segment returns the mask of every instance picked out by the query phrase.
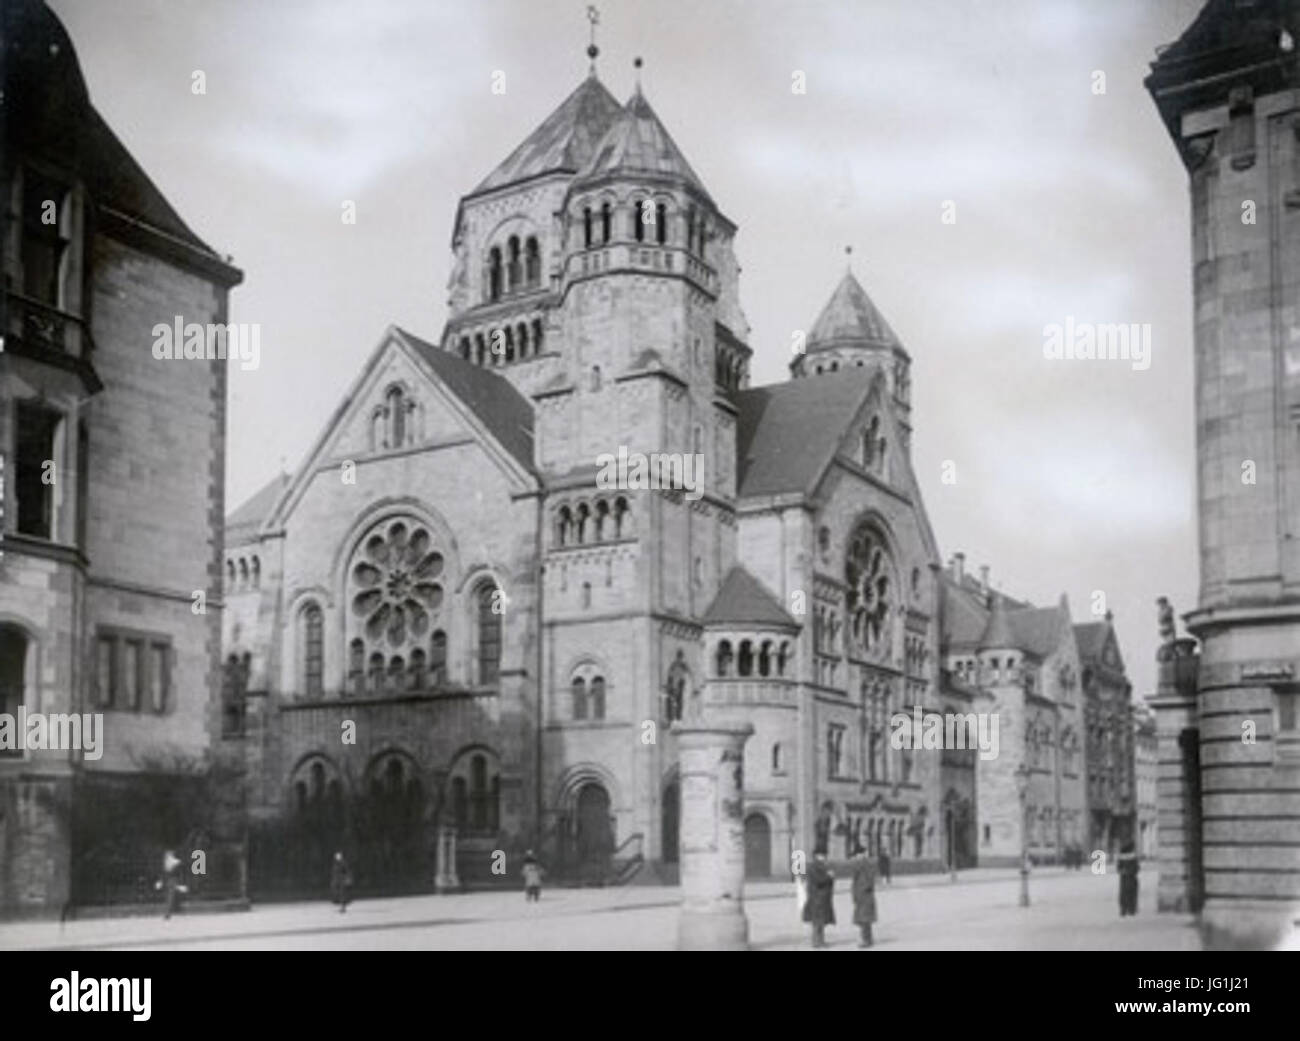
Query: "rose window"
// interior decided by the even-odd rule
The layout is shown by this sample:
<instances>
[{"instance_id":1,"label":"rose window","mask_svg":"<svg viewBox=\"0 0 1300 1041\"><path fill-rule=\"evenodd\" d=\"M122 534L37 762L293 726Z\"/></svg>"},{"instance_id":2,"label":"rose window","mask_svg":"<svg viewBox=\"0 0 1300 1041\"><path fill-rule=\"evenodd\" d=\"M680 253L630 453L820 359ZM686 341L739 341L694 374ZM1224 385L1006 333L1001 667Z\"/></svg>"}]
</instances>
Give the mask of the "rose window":
<instances>
[{"instance_id":1,"label":"rose window","mask_svg":"<svg viewBox=\"0 0 1300 1041\"><path fill-rule=\"evenodd\" d=\"M878 655L888 648L889 619L893 604L889 559L882 541L869 530L860 530L851 542L846 560L847 604L854 643L865 651Z\"/></svg>"},{"instance_id":2,"label":"rose window","mask_svg":"<svg viewBox=\"0 0 1300 1041\"><path fill-rule=\"evenodd\" d=\"M444 596L443 577L445 562L426 526L412 519L395 519L381 523L367 535L353 557L347 574L348 638L347 689L354 696L386 692L423 691L439 688L446 680L448 636L440 619Z\"/></svg>"}]
</instances>

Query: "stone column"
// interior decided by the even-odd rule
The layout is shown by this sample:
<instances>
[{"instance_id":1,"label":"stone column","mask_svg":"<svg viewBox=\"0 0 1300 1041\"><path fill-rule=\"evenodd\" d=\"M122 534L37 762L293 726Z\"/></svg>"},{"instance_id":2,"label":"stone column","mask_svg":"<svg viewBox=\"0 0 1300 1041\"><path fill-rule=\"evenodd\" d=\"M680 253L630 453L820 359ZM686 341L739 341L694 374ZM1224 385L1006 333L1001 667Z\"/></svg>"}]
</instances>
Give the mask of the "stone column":
<instances>
[{"instance_id":1,"label":"stone column","mask_svg":"<svg viewBox=\"0 0 1300 1041\"><path fill-rule=\"evenodd\" d=\"M1159 849L1158 911L1183 913L1199 911L1199 895L1201 887L1199 777L1188 776L1186 742L1199 733L1196 688L1199 661L1195 640L1179 639L1163 644L1158 653L1158 695L1148 701L1156 713L1158 742L1157 789Z\"/></svg>"},{"instance_id":2,"label":"stone column","mask_svg":"<svg viewBox=\"0 0 1300 1041\"><path fill-rule=\"evenodd\" d=\"M679 917L678 946L681 950L747 950L748 924L743 908L744 867L743 752L745 742L754 732L751 724L727 726L678 721L671 727L678 740L681 793L680 834L680 866L682 901Z\"/></svg>"},{"instance_id":3,"label":"stone column","mask_svg":"<svg viewBox=\"0 0 1300 1041\"><path fill-rule=\"evenodd\" d=\"M439 893L458 890L460 885L456 870L456 829L452 826L442 825L437 830L437 858L435 884L435 890Z\"/></svg>"}]
</instances>

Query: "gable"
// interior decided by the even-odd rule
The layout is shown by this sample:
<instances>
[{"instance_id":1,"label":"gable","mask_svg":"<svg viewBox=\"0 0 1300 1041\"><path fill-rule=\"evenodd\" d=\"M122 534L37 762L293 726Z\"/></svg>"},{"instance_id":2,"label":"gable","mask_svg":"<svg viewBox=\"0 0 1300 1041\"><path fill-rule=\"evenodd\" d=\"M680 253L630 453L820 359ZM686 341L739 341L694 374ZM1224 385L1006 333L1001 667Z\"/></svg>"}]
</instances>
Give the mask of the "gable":
<instances>
[{"instance_id":1,"label":"gable","mask_svg":"<svg viewBox=\"0 0 1300 1041\"><path fill-rule=\"evenodd\" d=\"M264 526L281 527L316 471L351 461L361 466L368 461L468 441L478 444L490 464L495 464L520 491L537 486L532 467L532 408L508 381L451 355L394 326L389 328L317 439Z\"/></svg>"}]
</instances>

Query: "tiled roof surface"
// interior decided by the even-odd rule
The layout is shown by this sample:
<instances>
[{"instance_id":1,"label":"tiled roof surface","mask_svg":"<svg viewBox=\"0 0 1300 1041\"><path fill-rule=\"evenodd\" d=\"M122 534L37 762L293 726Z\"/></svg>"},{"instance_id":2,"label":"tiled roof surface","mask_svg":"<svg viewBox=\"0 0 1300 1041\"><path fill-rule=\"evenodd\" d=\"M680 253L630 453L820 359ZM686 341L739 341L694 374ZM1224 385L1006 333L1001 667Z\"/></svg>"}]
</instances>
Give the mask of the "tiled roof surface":
<instances>
[{"instance_id":1,"label":"tiled roof surface","mask_svg":"<svg viewBox=\"0 0 1300 1041\"><path fill-rule=\"evenodd\" d=\"M530 472L534 472L534 417L532 405L508 380L451 352L445 351L397 327L398 332L408 344L418 351L452 393L461 399L483 422L499 442Z\"/></svg>"},{"instance_id":2,"label":"tiled roof surface","mask_svg":"<svg viewBox=\"0 0 1300 1041\"><path fill-rule=\"evenodd\" d=\"M757 579L740 565L735 565L727 574L718 593L705 613L703 620L705 624L746 624L775 625L798 628L798 624L786 611L774 595Z\"/></svg>"},{"instance_id":3,"label":"tiled roof surface","mask_svg":"<svg viewBox=\"0 0 1300 1041\"><path fill-rule=\"evenodd\" d=\"M879 346L902 347L898 338L850 270L846 273L820 314L808 338L808 351L850 341Z\"/></svg>"},{"instance_id":4,"label":"tiled roof surface","mask_svg":"<svg viewBox=\"0 0 1300 1041\"><path fill-rule=\"evenodd\" d=\"M870 388L875 370L853 369L744 390L735 395L739 413L737 424L738 493L740 497L807 492L821 475L839 445Z\"/></svg>"},{"instance_id":5,"label":"tiled roof surface","mask_svg":"<svg viewBox=\"0 0 1300 1041\"><path fill-rule=\"evenodd\" d=\"M1103 621L1077 624L1073 626L1080 658L1085 659L1099 658L1104 648L1109 628L1109 623Z\"/></svg>"},{"instance_id":6,"label":"tiled roof surface","mask_svg":"<svg viewBox=\"0 0 1300 1041\"><path fill-rule=\"evenodd\" d=\"M588 163L595 147L622 113L622 106L594 75L590 75L504 160L473 190L474 195L553 171L576 172Z\"/></svg>"},{"instance_id":7,"label":"tiled roof surface","mask_svg":"<svg viewBox=\"0 0 1300 1041\"><path fill-rule=\"evenodd\" d=\"M243 534L250 534L257 529L273 509L290 480L290 475L281 473L266 484L226 517L225 526L228 539Z\"/></svg>"},{"instance_id":8,"label":"tiled roof surface","mask_svg":"<svg viewBox=\"0 0 1300 1041\"><path fill-rule=\"evenodd\" d=\"M708 194L699 178L647 101L638 89L596 147L589 161L579 173L579 178L593 177L612 172L671 176L689 183L708 199Z\"/></svg>"}]
</instances>

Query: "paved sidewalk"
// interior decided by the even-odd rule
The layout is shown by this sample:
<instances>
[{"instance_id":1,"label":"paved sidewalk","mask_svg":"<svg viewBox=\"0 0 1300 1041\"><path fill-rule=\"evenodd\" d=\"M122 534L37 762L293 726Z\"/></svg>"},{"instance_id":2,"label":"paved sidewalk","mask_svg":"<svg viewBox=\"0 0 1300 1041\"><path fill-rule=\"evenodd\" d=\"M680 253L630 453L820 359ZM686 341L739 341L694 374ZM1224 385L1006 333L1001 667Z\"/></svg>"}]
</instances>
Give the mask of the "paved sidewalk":
<instances>
[{"instance_id":1,"label":"paved sidewalk","mask_svg":"<svg viewBox=\"0 0 1300 1041\"><path fill-rule=\"evenodd\" d=\"M675 887L633 887L612 889L547 889L540 904L526 904L521 893L500 891L359 901L344 914L325 902L260 905L247 912L183 914L164 922L160 917L101 918L67 923L27 922L0 924L0 950L73 949L279 949L460 949L575 950L671 949L675 946L678 891ZM1198 944L1188 916L1156 916L1149 908L1136 918L1118 919L1116 878L1045 867L1031 875L1031 908L1018 908L1018 873L1013 869L977 869L962 873L954 884L948 875L905 876L879 888L878 950L1073 949L1197 950ZM746 905L755 950L785 950L807 948L807 927L800 922L792 886L785 881L747 884ZM856 949L846 879L837 881L836 909L840 924L827 931L833 949Z\"/></svg>"}]
</instances>

